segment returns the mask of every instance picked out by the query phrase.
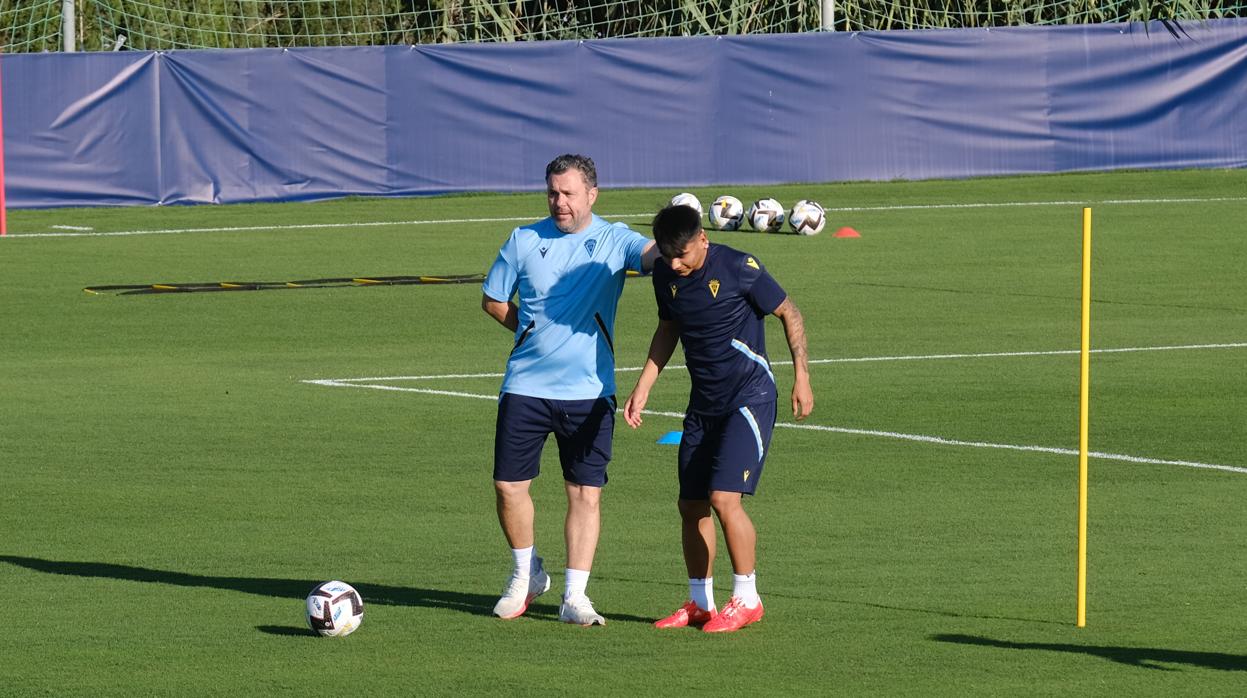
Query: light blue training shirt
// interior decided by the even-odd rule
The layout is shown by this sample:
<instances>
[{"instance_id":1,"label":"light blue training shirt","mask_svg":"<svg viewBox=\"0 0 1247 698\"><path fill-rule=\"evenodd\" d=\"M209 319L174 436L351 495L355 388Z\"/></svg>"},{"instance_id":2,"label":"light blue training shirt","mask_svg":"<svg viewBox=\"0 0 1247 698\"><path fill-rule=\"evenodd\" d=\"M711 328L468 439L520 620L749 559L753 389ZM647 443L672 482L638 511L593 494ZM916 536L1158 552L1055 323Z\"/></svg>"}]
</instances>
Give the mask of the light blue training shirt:
<instances>
[{"instance_id":1,"label":"light blue training shirt","mask_svg":"<svg viewBox=\"0 0 1247 698\"><path fill-rule=\"evenodd\" d=\"M613 328L627 270L642 271L642 254L650 240L621 223L612 224L593 214L590 225L583 232L570 234L559 231L551 217L513 230L484 281L483 294L504 303L518 294L518 328L500 392L549 399L572 400L592 399L615 394Z\"/></svg>"}]
</instances>

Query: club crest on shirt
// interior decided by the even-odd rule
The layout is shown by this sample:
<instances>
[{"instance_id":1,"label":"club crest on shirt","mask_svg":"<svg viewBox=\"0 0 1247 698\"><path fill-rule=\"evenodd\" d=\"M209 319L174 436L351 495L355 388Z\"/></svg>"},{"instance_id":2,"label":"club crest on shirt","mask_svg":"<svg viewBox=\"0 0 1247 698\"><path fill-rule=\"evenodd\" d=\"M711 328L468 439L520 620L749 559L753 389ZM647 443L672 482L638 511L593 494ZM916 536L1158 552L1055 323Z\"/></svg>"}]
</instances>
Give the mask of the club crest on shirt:
<instances>
[{"instance_id":1,"label":"club crest on shirt","mask_svg":"<svg viewBox=\"0 0 1247 698\"><path fill-rule=\"evenodd\" d=\"M670 286L670 290L672 298L675 298L677 293L677 286L675 283L671 283Z\"/></svg>"},{"instance_id":2,"label":"club crest on shirt","mask_svg":"<svg viewBox=\"0 0 1247 698\"><path fill-rule=\"evenodd\" d=\"M759 265L753 257L746 257L746 265L751 267L756 270L760 270Z\"/></svg>"},{"instance_id":3,"label":"club crest on shirt","mask_svg":"<svg viewBox=\"0 0 1247 698\"><path fill-rule=\"evenodd\" d=\"M720 282L716 279L711 279L708 285L713 297L717 299L717 293L720 287Z\"/></svg>"},{"instance_id":4,"label":"club crest on shirt","mask_svg":"<svg viewBox=\"0 0 1247 698\"><path fill-rule=\"evenodd\" d=\"M597 243L596 239L589 239L584 242L584 244L589 256L592 257Z\"/></svg>"}]
</instances>

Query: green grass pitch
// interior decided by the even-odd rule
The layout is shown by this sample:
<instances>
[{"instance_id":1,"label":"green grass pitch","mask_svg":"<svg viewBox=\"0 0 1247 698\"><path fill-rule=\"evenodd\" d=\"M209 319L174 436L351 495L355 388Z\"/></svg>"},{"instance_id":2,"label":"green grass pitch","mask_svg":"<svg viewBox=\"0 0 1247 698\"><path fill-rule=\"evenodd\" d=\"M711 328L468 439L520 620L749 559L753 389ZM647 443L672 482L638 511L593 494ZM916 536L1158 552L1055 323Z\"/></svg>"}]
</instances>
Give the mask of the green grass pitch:
<instances>
[{"instance_id":1,"label":"green grass pitch","mask_svg":"<svg viewBox=\"0 0 1247 698\"><path fill-rule=\"evenodd\" d=\"M769 350L781 388L781 414L759 495L747 504L759 530L759 587L768 611L760 624L725 638L650 627L686 597L675 506L674 448L654 443L679 420L652 414L638 432L619 422L590 594L609 624L589 630L558 624L564 502L552 443L536 485L538 545L556 582L523 619L505 623L489 616L511 560L495 519L490 470L497 374L502 370L512 339L479 309L479 284L331 288L146 295L84 294L93 285L482 273L512 226L545 215L541 193L245 206L12 211L0 251L0 568L7 622L0 648L4 695L959 695L1231 695L1247 680L1247 428L1247 170L1096 174L978 180L694 188L705 204L719 194L819 200L829 207L829 229L817 237L711 232L711 239L757 254L805 312L817 409L802 430L784 412L792 371L778 320L770 320ZM1092 349L1092 363L1090 449L1090 496L1088 626L1074 628L1081 206L1094 208ZM355 584L368 604L363 627L347 639L318 639L305 629L301 599L315 582L336 578ZM656 319L648 279L628 281L616 329L621 401L633 385ZM648 218L677 190L603 191L595 210L648 233ZM655 388L650 409L678 413L687 399L687 374L672 367ZM722 544L715 577L720 604L730 592L730 567ZM860 231L858 240L832 237L841 225Z\"/></svg>"}]
</instances>

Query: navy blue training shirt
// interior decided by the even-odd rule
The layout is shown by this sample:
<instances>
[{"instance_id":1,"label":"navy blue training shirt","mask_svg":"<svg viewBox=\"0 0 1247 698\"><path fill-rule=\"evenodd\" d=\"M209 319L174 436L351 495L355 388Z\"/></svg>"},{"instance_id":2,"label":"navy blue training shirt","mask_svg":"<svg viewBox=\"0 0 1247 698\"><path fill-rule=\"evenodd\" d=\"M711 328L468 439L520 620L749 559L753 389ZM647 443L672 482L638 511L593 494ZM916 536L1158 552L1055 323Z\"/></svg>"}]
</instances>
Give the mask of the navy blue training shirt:
<instances>
[{"instance_id":1,"label":"navy blue training shirt","mask_svg":"<svg viewBox=\"0 0 1247 698\"><path fill-rule=\"evenodd\" d=\"M703 267L685 277L676 274L664 258L656 262L652 276L660 319L680 322L680 337L692 382L689 411L712 415L727 413L745 405L777 400L776 385L765 350L765 318L776 310L788 295L755 257L726 246L711 243Z\"/></svg>"}]
</instances>

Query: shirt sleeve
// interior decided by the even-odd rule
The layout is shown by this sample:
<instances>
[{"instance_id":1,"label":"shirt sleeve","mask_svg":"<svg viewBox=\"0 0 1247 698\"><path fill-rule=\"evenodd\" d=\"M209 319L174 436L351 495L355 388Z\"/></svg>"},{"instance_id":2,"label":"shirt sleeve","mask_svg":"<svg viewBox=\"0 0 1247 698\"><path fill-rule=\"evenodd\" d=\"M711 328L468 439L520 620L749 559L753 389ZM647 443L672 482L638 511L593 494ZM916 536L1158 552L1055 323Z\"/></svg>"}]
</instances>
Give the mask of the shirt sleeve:
<instances>
[{"instance_id":1,"label":"shirt sleeve","mask_svg":"<svg viewBox=\"0 0 1247 698\"><path fill-rule=\"evenodd\" d=\"M624 236L625 259L625 268L638 272L643 272L643 252L652 240L632 230L622 223L614 223L617 232Z\"/></svg>"},{"instance_id":2,"label":"shirt sleeve","mask_svg":"<svg viewBox=\"0 0 1247 698\"><path fill-rule=\"evenodd\" d=\"M513 231L511 235L500 249L497 257L487 275L483 285L483 293L493 299L500 302L507 302L514 296L518 288L519 274L516 235L517 231Z\"/></svg>"},{"instance_id":3,"label":"shirt sleeve","mask_svg":"<svg viewBox=\"0 0 1247 698\"><path fill-rule=\"evenodd\" d=\"M786 292L755 257L747 255L741 259L741 268L742 290L745 296L752 305L765 315L772 314L787 297Z\"/></svg>"},{"instance_id":4,"label":"shirt sleeve","mask_svg":"<svg viewBox=\"0 0 1247 698\"><path fill-rule=\"evenodd\" d=\"M665 260L661 259L656 261L652 279L659 319L666 321L670 321L674 319L668 304L670 299L670 283L666 274L662 273L662 268L665 264Z\"/></svg>"}]
</instances>

